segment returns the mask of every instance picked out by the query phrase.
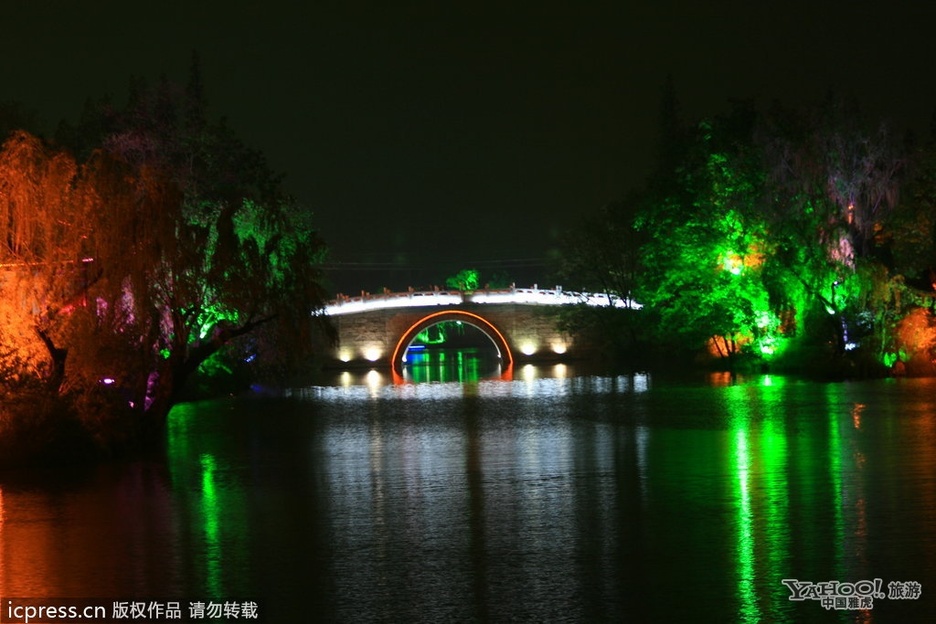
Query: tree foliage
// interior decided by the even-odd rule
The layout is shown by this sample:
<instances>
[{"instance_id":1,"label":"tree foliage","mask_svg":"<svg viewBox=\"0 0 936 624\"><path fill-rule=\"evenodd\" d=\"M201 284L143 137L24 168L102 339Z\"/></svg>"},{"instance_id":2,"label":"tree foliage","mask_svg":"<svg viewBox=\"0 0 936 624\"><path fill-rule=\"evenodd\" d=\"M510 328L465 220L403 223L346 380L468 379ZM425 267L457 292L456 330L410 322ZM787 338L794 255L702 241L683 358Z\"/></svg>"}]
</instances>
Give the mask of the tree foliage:
<instances>
[{"instance_id":1,"label":"tree foliage","mask_svg":"<svg viewBox=\"0 0 936 624\"><path fill-rule=\"evenodd\" d=\"M472 291L478 289L480 282L480 273L475 269L462 269L456 274L446 278L446 287L462 291Z\"/></svg>"},{"instance_id":2,"label":"tree foliage","mask_svg":"<svg viewBox=\"0 0 936 624\"><path fill-rule=\"evenodd\" d=\"M933 304L936 179L932 145L911 153L897 146L886 124L865 124L852 106L832 98L816 108L793 110L776 105L764 114L745 102L736 102L728 114L684 128L676 128L675 104L668 90L664 105L667 143L663 159L645 191L627 201L635 208L626 223L605 208L570 236L563 257L564 281L633 297L642 304L647 331L659 345L700 351L731 360L742 354L759 361L792 362L794 354L825 353L831 359L892 364L902 339L913 332L895 330L913 309Z\"/></svg>"},{"instance_id":3,"label":"tree foliage","mask_svg":"<svg viewBox=\"0 0 936 624\"><path fill-rule=\"evenodd\" d=\"M574 284L576 289L589 292L609 293L624 299L634 299L644 270L642 255L646 242L646 231L639 227L638 219L643 215L642 197L634 194L621 201L604 206L596 214L586 216L578 229L570 231L563 240L556 272L557 281L566 284ZM575 310L561 310L559 317L560 325L567 331L578 334L597 343L604 343L606 352L624 353L641 345L645 333L639 316L599 307L582 307Z\"/></svg>"},{"instance_id":4,"label":"tree foliage","mask_svg":"<svg viewBox=\"0 0 936 624\"><path fill-rule=\"evenodd\" d=\"M118 109L104 102L89 106L76 126L60 126L58 148L22 131L11 134L0 152L0 255L4 323L0 353L8 379L40 378L58 394L80 393L99 386L103 379L122 389L129 405L159 423L199 365L224 350L259 363L302 357L307 351L311 312L325 301L318 270L325 250L306 213L281 191L280 178L273 174L260 153L242 143L224 122L209 122L195 62L189 86L182 90L163 80L155 90L136 82L125 107Z\"/></svg>"}]
</instances>

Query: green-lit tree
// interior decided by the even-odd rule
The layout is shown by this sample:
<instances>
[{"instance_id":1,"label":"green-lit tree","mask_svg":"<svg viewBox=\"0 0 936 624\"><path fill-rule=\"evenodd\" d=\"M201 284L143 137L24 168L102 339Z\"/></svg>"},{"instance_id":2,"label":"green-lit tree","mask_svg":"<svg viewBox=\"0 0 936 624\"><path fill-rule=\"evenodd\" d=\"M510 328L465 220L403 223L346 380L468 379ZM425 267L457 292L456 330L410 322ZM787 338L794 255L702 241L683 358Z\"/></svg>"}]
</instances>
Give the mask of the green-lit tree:
<instances>
[{"instance_id":1,"label":"green-lit tree","mask_svg":"<svg viewBox=\"0 0 936 624\"><path fill-rule=\"evenodd\" d=\"M885 241L894 234L887 229L891 214L898 204L898 175L904 168L904 161L883 125L872 131L866 130L855 107L831 98L821 106L799 112L775 108L767 118L763 148L769 163L771 195L775 198L769 212L772 237L777 243L773 277L797 314L797 329L803 338L816 344L830 342L838 356L861 345L864 353L883 350L903 280L886 257Z\"/></svg>"},{"instance_id":2,"label":"green-lit tree","mask_svg":"<svg viewBox=\"0 0 936 624\"><path fill-rule=\"evenodd\" d=\"M475 269L462 269L456 274L446 278L446 287L452 289L463 291L472 291L478 289L480 282L480 273Z\"/></svg>"},{"instance_id":3,"label":"green-lit tree","mask_svg":"<svg viewBox=\"0 0 936 624\"><path fill-rule=\"evenodd\" d=\"M713 354L731 358L746 349L772 355L776 349L779 320L763 278L765 260L772 250L763 214L764 175L759 154L751 147L756 118L748 104L741 103L726 117L700 124L687 154L666 185L660 185L639 223L649 239L643 250L643 267L637 297L654 320L661 339L696 350L707 344Z\"/></svg>"},{"instance_id":4,"label":"green-lit tree","mask_svg":"<svg viewBox=\"0 0 936 624\"><path fill-rule=\"evenodd\" d=\"M196 58L189 83L183 94L162 81L156 91L136 87L125 110L117 116L110 111L102 144L99 187L107 187L112 171L124 168L141 173L141 178L134 186L138 205L149 206L151 210L112 210L107 227L95 230L99 256L119 261L100 267L112 288L108 298L126 297L128 284L132 299L133 317L152 345L153 371L150 374L144 403L158 417L180 397L180 390L200 365L234 340L249 333L259 336L249 345L261 362L275 354L277 360L303 354L303 345L309 345L310 313L324 302L320 272L316 268L323 260L324 246L311 226L309 215L281 191L280 178L268 168L263 155L243 144L223 122L210 122L205 105ZM119 249L139 248L138 262L120 259ZM138 234L128 241L128 231ZM140 196L152 202L140 204Z\"/></svg>"},{"instance_id":5,"label":"green-lit tree","mask_svg":"<svg viewBox=\"0 0 936 624\"><path fill-rule=\"evenodd\" d=\"M921 371L936 353L936 321L928 310L936 299L936 190L935 140L914 152L898 149L885 125L865 125L854 107L831 98L820 106L795 111L777 105L762 116L749 103L736 102L732 111L687 131L680 126L671 89L664 105L661 160L645 191L625 202L629 211L602 210L571 236L561 259L564 281L620 294L631 293L644 307L640 315L645 331L663 345L695 351L706 345L712 355L732 358L740 353L793 366L819 366L827 370L871 369L902 363ZM608 327L607 332L622 333L622 327Z\"/></svg>"}]
</instances>

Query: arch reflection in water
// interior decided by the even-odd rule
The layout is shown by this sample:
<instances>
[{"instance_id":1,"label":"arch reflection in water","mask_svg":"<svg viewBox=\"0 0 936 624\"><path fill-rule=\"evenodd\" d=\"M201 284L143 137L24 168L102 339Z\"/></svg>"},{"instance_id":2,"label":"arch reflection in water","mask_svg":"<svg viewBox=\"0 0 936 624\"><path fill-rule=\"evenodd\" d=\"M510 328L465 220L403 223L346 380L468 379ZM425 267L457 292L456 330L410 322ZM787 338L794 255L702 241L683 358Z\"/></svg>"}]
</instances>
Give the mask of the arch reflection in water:
<instances>
[{"instance_id":1,"label":"arch reflection in water","mask_svg":"<svg viewBox=\"0 0 936 624\"><path fill-rule=\"evenodd\" d=\"M465 313L438 312L416 323L401 340L393 356L395 371L399 373L398 382L475 382L482 379L503 377L505 371L510 372L512 359L509 353L509 348L498 330L479 317ZM486 324L483 330L481 324Z\"/></svg>"},{"instance_id":2,"label":"arch reflection in water","mask_svg":"<svg viewBox=\"0 0 936 624\"><path fill-rule=\"evenodd\" d=\"M475 347L449 349L445 348L427 348L408 351L406 362L402 368L404 382L476 382L483 379L500 377L502 373L499 359L493 350Z\"/></svg>"}]
</instances>

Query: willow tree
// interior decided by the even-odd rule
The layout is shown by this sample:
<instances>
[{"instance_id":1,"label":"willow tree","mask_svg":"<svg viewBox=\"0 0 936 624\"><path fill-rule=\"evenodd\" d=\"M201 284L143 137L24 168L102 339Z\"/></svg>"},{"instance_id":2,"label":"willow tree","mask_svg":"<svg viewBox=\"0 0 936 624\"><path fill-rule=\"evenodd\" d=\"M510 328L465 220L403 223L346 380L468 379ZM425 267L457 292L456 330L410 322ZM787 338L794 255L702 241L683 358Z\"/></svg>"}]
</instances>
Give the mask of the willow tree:
<instances>
[{"instance_id":1,"label":"willow tree","mask_svg":"<svg viewBox=\"0 0 936 624\"><path fill-rule=\"evenodd\" d=\"M107 189L97 207L98 221L89 242L99 276L92 289L99 303L88 326L103 325L105 334L124 337L123 345L141 344L144 361L106 373L128 387L134 387L144 409L160 416L177 400L187 380L202 363L238 338L267 328L266 337L289 334L291 338L272 345L287 352L263 353L264 341L252 340L253 356L284 358L309 345L310 314L324 301L316 267L322 259L323 246L302 215L286 203L264 203L245 195L194 201L173 181L170 172L147 165L132 166L103 151L88 163L83 173L89 189ZM132 379L119 380L121 370L131 371ZM144 380L137 372L141 363L149 373Z\"/></svg>"},{"instance_id":2,"label":"willow tree","mask_svg":"<svg viewBox=\"0 0 936 624\"><path fill-rule=\"evenodd\" d=\"M762 145L768 165L770 192L774 200L769 212L772 235L777 244L774 259L778 281L784 281L787 298L795 302L800 330L805 329L816 343L832 342L838 354L861 347L868 351L883 348L901 294L903 279L889 260L886 241L896 232L887 230L898 201L898 191L905 164L885 124L872 131L863 125L857 110L833 99L820 107L799 111L776 109L766 119Z\"/></svg>"},{"instance_id":3,"label":"willow tree","mask_svg":"<svg viewBox=\"0 0 936 624\"><path fill-rule=\"evenodd\" d=\"M79 283L86 270L83 247L89 233L91 224L74 187L78 166L70 155L63 151L50 149L35 137L20 131L10 134L0 150L0 274L0 367L7 381L43 380L57 390L64 380L65 351L55 345L52 334L61 312L74 304L80 293Z\"/></svg>"},{"instance_id":4,"label":"willow tree","mask_svg":"<svg viewBox=\"0 0 936 624\"><path fill-rule=\"evenodd\" d=\"M304 354L310 344L310 314L325 302L319 269L326 249L311 225L310 216L282 191L281 178L271 171L261 153L241 142L223 121L213 122L208 119L196 61L188 87L182 90L164 81L151 91L138 84L124 110L102 109L103 122L92 123L93 133L78 132L99 146L86 165L85 176L91 189L105 189L92 241L94 258L100 258L101 286L109 310L126 310L125 317L112 320L122 326L129 323L145 345L150 364L146 382L136 379L144 410L160 416L179 398L181 389L198 367L221 350L238 341L243 358L280 361ZM250 334L249 344L236 340Z\"/></svg>"},{"instance_id":5,"label":"willow tree","mask_svg":"<svg viewBox=\"0 0 936 624\"><path fill-rule=\"evenodd\" d=\"M26 133L18 133L5 145L0 163L0 227L5 265L12 267L3 287L12 294L24 344L30 331L47 353L47 362L33 369L57 393L77 393L98 389L102 381L118 387L132 410L146 414L145 421L158 427L194 371L210 357L237 344L241 354L260 361L285 359L307 353L312 312L324 303L318 268L325 250L305 213L281 189L279 178L270 171L260 153L241 143L224 123L208 123L198 98L172 90L165 82L157 91L136 90L124 111L101 110L101 119L72 133L86 144L71 146L74 153L88 154L80 164L63 150L53 150Z\"/></svg>"}]
</instances>

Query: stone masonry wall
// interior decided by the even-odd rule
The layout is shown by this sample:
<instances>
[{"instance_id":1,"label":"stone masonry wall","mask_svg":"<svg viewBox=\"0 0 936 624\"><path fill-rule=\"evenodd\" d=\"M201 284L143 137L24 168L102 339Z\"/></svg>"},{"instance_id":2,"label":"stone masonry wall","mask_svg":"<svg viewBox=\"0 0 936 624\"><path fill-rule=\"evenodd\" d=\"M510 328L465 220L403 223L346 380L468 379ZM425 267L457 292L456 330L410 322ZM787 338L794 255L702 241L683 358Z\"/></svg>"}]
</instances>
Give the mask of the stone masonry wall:
<instances>
[{"instance_id":1,"label":"stone masonry wall","mask_svg":"<svg viewBox=\"0 0 936 624\"><path fill-rule=\"evenodd\" d=\"M457 310L471 312L484 318L498 328L505 337L517 362L575 356L575 346L570 336L559 331L549 308L533 305L511 304L463 304L456 306L429 306L425 307L381 310L332 317L332 321L337 330L339 341L337 347L331 349L332 363L365 365L370 363L389 366L389 359L401 336L415 323L433 313L448 310Z\"/></svg>"}]
</instances>

